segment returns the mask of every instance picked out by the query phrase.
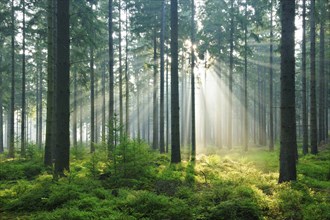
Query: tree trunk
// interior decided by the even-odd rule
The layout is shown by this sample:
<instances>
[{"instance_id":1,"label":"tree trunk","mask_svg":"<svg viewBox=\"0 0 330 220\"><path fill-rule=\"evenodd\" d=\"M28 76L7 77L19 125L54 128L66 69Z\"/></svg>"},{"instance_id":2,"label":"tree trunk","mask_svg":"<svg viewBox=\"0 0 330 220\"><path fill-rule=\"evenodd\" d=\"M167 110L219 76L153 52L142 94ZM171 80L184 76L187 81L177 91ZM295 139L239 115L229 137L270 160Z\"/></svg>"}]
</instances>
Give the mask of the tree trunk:
<instances>
[{"instance_id":1,"label":"tree trunk","mask_svg":"<svg viewBox=\"0 0 330 220\"><path fill-rule=\"evenodd\" d=\"M325 25L324 17L325 17L324 9L326 6L324 5L322 0L320 1L321 9L320 7L321 12L320 15L320 34L319 55L319 109L318 113L319 117L319 124L318 122L319 129L318 136L319 134L318 143L320 144L324 144L325 138L325 104L325 73L325 48L324 50L325 44L325 35L324 31Z\"/></svg>"},{"instance_id":2,"label":"tree trunk","mask_svg":"<svg viewBox=\"0 0 330 220\"><path fill-rule=\"evenodd\" d=\"M95 150L95 145L94 147L95 141L95 110L94 91L94 69L94 52L92 47L90 50L90 72L91 76L90 87L91 104L90 119L90 151L92 154Z\"/></svg>"},{"instance_id":3,"label":"tree trunk","mask_svg":"<svg viewBox=\"0 0 330 220\"><path fill-rule=\"evenodd\" d=\"M82 147L83 143L83 124L82 113L83 109L82 111L83 103L81 99L80 100L79 104L80 108L80 111L79 109L80 116L78 117L80 117L79 121L80 125L79 124L80 128L80 147Z\"/></svg>"},{"instance_id":4,"label":"tree trunk","mask_svg":"<svg viewBox=\"0 0 330 220\"><path fill-rule=\"evenodd\" d=\"M165 149L166 153L168 153L169 143L169 126L170 122L169 117L169 87L168 85L169 81L168 77L169 73L169 61L168 56L169 58L168 51L169 50L165 50L167 51L166 62L166 140Z\"/></svg>"},{"instance_id":5,"label":"tree trunk","mask_svg":"<svg viewBox=\"0 0 330 220\"><path fill-rule=\"evenodd\" d=\"M191 128L191 143L192 147L191 156L191 160L194 161L196 157L196 140L195 113L195 76L194 72L195 64L195 56L194 52L195 36L195 4L194 0L191 0L191 14L192 12L191 19L191 68L191 107L192 111L191 120L192 125Z\"/></svg>"},{"instance_id":6,"label":"tree trunk","mask_svg":"<svg viewBox=\"0 0 330 220\"><path fill-rule=\"evenodd\" d=\"M273 0L271 0L271 11L270 38L270 63L269 72L270 76L269 81L269 149L270 151L274 151L274 136L273 127L274 129L273 122Z\"/></svg>"},{"instance_id":7,"label":"tree trunk","mask_svg":"<svg viewBox=\"0 0 330 220\"><path fill-rule=\"evenodd\" d=\"M42 65L43 64L39 63L39 87L38 106L39 106L38 109L39 112L38 117L39 115L38 124L38 145L39 149L42 149L42 139L43 141L42 134L42 126L43 128L42 119L43 119L42 115L43 109L42 100L43 86L42 82L43 80Z\"/></svg>"},{"instance_id":8,"label":"tree trunk","mask_svg":"<svg viewBox=\"0 0 330 220\"><path fill-rule=\"evenodd\" d=\"M121 26L121 0L118 1L118 5L119 17L118 15L119 21L119 31L118 35L119 45L119 67L119 119L120 125L119 123L120 131L120 137L124 136L123 135L123 130L122 128L124 124L123 123L123 84L122 62L122 48L121 43L122 39Z\"/></svg>"},{"instance_id":9,"label":"tree trunk","mask_svg":"<svg viewBox=\"0 0 330 220\"><path fill-rule=\"evenodd\" d=\"M36 85L36 126L36 134L35 132L36 145L38 145L39 141L39 110L39 91L40 93L39 78L40 73L39 71L40 65L39 67L40 63L41 62L37 62L37 76L35 81ZM28 130L28 118L27 120L27 132ZM38 52L40 51L37 48Z\"/></svg>"},{"instance_id":10,"label":"tree trunk","mask_svg":"<svg viewBox=\"0 0 330 220\"><path fill-rule=\"evenodd\" d=\"M4 123L3 118L3 93L2 84L3 78L2 80L3 75L2 70L2 55L0 55L0 153L1 155L4 151L3 138L4 133L3 128Z\"/></svg>"},{"instance_id":11,"label":"tree trunk","mask_svg":"<svg viewBox=\"0 0 330 220\"><path fill-rule=\"evenodd\" d=\"M74 80L73 85L74 83L73 100L73 114L72 118L73 132L72 130L73 136L73 146L77 151L77 110L78 112L77 105L77 71L75 67L73 71L74 76Z\"/></svg>"},{"instance_id":12,"label":"tree trunk","mask_svg":"<svg viewBox=\"0 0 330 220\"><path fill-rule=\"evenodd\" d=\"M57 122L56 125L57 129L56 136L55 172L58 175L63 175L64 170L69 170L70 141L69 121L70 113L70 50L69 19L70 19L69 12L69 1L63 0L58 0L57 2L56 33L56 43L57 47L56 58L56 94L56 118Z\"/></svg>"},{"instance_id":13,"label":"tree trunk","mask_svg":"<svg viewBox=\"0 0 330 220\"><path fill-rule=\"evenodd\" d=\"M165 34L165 18L166 14L165 7L165 0L162 0L162 8L161 27L160 46L160 153L165 153L164 131L165 125L164 120L165 122L164 113L164 76L165 64L164 54Z\"/></svg>"},{"instance_id":14,"label":"tree trunk","mask_svg":"<svg viewBox=\"0 0 330 220\"><path fill-rule=\"evenodd\" d=\"M303 154L306 155L308 152L308 123L307 102L307 89L306 68L306 0L303 0L303 17L302 32L303 30L302 37L302 116L303 136L303 147L302 145L303 150Z\"/></svg>"},{"instance_id":15,"label":"tree trunk","mask_svg":"<svg viewBox=\"0 0 330 220\"><path fill-rule=\"evenodd\" d=\"M178 77L178 4L177 0L171 0L171 53L172 57L171 68L171 129L171 138L172 142L171 159L171 163L181 163L180 140L180 127L179 100Z\"/></svg>"},{"instance_id":16,"label":"tree trunk","mask_svg":"<svg viewBox=\"0 0 330 220\"><path fill-rule=\"evenodd\" d=\"M21 122L21 157L23 157L23 159L26 155L26 145L25 147L26 141L25 133L26 113L26 73L25 69L26 71L25 65L26 67L25 56L25 10L25 1L22 1L23 5L22 6L23 14L22 41L23 41L22 44L22 103Z\"/></svg>"},{"instance_id":17,"label":"tree trunk","mask_svg":"<svg viewBox=\"0 0 330 220\"><path fill-rule=\"evenodd\" d=\"M136 73L137 77L137 101L136 99L137 104L136 108L137 110L137 137L139 141L141 138L141 133L140 116L140 94L141 84L139 76L139 73L138 72Z\"/></svg>"},{"instance_id":18,"label":"tree trunk","mask_svg":"<svg viewBox=\"0 0 330 220\"><path fill-rule=\"evenodd\" d=\"M232 86L233 88L233 75L234 61L233 57L234 47L234 22L234 0L231 0L230 3L231 5L230 10L231 14L230 23L230 40L229 38L230 44L230 49L229 66L230 64L229 71L229 103L228 122L228 148L231 149L232 147L232 108L233 104L232 103L233 91Z\"/></svg>"},{"instance_id":19,"label":"tree trunk","mask_svg":"<svg viewBox=\"0 0 330 220\"><path fill-rule=\"evenodd\" d=\"M248 102L247 95L248 97L247 82L247 67L248 69L247 60L247 51L248 47L247 42L247 2L246 0L245 7L245 18L246 22L244 28L244 47L245 51L244 56L244 141L243 139L244 145L244 150L247 151L248 149L249 136L248 123Z\"/></svg>"},{"instance_id":20,"label":"tree trunk","mask_svg":"<svg viewBox=\"0 0 330 220\"><path fill-rule=\"evenodd\" d=\"M106 138L105 133L106 135L106 112L105 107L106 103L105 98L106 98L105 91L105 76L106 66L105 61L102 65L102 82L101 80L102 86L102 143L105 143Z\"/></svg>"},{"instance_id":21,"label":"tree trunk","mask_svg":"<svg viewBox=\"0 0 330 220\"><path fill-rule=\"evenodd\" d=\"M114 141L113 132L114 128L113 124L114 120L114 58L113 37L113 1L109 0L109 8L108 13L109 21L108 19L109 24L108 28L109 36L108 44L109 50L109 120L109 127L108 148L108 157L110 160L111 154L111 150L113 150L114 146Z\"/></svg>"},{"instance_id":22,"label":"tree trunk","mask_svg":"<svg viewBox=\"0 0 330 220\"><path fill-rule=\"evenodd\" d=\"M294 47L295 49L294 40L294 34L295 4L295 0L283 0L280 2L281 6L281 22L282 26L281 35L281 107L281 135L280 158L280 168L279 183L294 180L296 180L296 126L295 103L295 68Z\"/></svg>"},{"instance_id":23,"label":"tree trunk","mask_svg":"<svg viewBox=\"0 0 330 220\"><path fill-rule=\"evenodd\" d=\"M126 35L125 39L126 43L125 48L125 78L126 88L125 92L126 92L125 96L126 100L126 106L125 111L126 117L125 115L126 121L126 125L125 127L126 135L129 135L129 131L130 129L129 124L130 126L129 113L129 80L128 63L128 43L129 45L128 36L128 10L126 5L126 23L125 21L126 29Z\"/></svg>"},{"instance_id":24,"label":"tree trunk","mask_svg":"<svg viewBox=\"0 0 330 220\"><path fill-rule=\"evenodd\" d=\"M46 136L45 147L44 164L47 166L51 166L53 162L52 160L54 157L53 151L55 143L53 141L55 133L54 128L54 123L53 119L54 111L54 82L54 43L54 29L55 29L54 25L55 23L54 10L55 0L47 0L47 24L48 28L47 39L47 104L46 127Z\"/></svg>"},{"instance_id":25,"label":"tree trunk","mask_svg":"<svg viewBox=\"0 0 330 220\"><path fill-rule=\"evenodd\" d=\"M310 50L310 70L311 74L310 85L310 123L311 129L310 128L311 135L310 133L311 141L311 152L312 154L316 154L318 153L317 142L317 120L316 99L316 81L315 60L315 0L311 0L310 13L310 29L311 27L310 36L310 43L311 41Z\"/></svg>"},{"instance_id":26,"label":"tree trunk","mask_svg":"<svg viewBox=\"0 0 330 220\"><path fill-rule=\"evenodd\" d=\"M95 112L94 119L94 129L95 127L94 136L94 148L96 143L97 145L99 138L99 129L98 120L98 116L99 110L98 112L99 107L97 106L99 106L98 102L95 102L95 100L98 100L98 77L97 79L98 73L94 71L94 114ZM93 59L94 61L94 58Z\"/></svg>"},{"instance_id":27,"label":"tree trunk","mask_svg":"<svg viewBox=\"0 0 330 220\"><path fill-rule=\"evenodd\" d=\"M15 154L14 129L14 123L15 103L15 26L14 21L15 23L14 16L14 0L12 0L11 3L11 53L11 91L10 112L10 119L9 123L10 127L9 132L9 148L8 157L10 158L14 158Z\"/></svg>"},{"instance_id":28,"label":"tree trunk","mask_svg":"<svg viewBox=\"0 0 330 220\"><path fill-rule=\"evenodd\" d=\"M157 68L157 47L156 30L154 30L154 45L153 69L154 77L153 100L153 142L152 146L155 151L158 147L159 142L158 141L158 102L157 95L158 87Z\"/></svg>"}]
</instances>

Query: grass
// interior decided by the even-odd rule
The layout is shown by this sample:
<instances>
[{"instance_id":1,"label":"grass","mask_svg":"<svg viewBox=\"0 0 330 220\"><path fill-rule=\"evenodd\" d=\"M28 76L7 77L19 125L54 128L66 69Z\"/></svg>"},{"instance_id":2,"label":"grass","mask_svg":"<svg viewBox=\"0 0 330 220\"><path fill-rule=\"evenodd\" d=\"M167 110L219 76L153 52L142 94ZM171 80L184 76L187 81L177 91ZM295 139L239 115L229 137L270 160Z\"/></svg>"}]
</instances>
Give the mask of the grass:
<instances>
[{"instance_id":1,"label":"grass","mask_svg":"<svg viewBox=\"0 0 330 220\"><path fill-rule=\"evenodd\" d=\"M101 145L95 154L89 154L82 152L76 152L71 161L71 173L66 173L66 177L56 181L52 178L52 173L43 167L38 155L27 160L6 160L3 156L0 162L0 219L138 219L278 219L330 219L330 152L329 148L316 155L300 156L297 167L298 173L298 182L278 184L278 150L271 152L261 148L252 148L247 152L242 152L241 148L237 147L231 150L214 150L217 154L200 154L197 161L193 163L186 161L176 165L171 165L168 155L163 155L150 151L148 146L139 142L129 141L123 146L119 146L115 153L117 161L116 165L106 160Z\"/></svg>"}]
</instances>

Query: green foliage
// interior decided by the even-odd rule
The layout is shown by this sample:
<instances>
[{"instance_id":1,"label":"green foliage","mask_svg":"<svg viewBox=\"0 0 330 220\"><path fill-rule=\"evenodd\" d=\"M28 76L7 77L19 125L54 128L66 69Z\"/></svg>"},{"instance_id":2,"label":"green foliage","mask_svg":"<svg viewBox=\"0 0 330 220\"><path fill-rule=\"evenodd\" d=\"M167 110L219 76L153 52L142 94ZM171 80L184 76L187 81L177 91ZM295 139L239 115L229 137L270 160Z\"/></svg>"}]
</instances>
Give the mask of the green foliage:
<instances>
[{"instance_id":1,"label":"green foliage","mask_svg":"<svg viewBox=\"0 0 330 220\"><path fill-rule=\"evenodd\" d=\"M260 209L257 204L252 201L244 200L229 200L231 201L226 201L221 203L210 209L210 213L208 217L208 219L221 220L234 219L239 220L237 219L246 220L255 220L262 219L262 217Z\"/></svg>"},{"instance_id":2,"label":"green foliage","mask_svg":"<svg viewBox=\"0 0 330 220\"><path fill-rule=\"evenodd\" d=\"M127 186L141 188L144 183L148 183L148 179L151 179L153 171L157 165L154 163L155 159L155 153L151 151L150 147L145 143L139 140L131 140L126 137L123 137L120 143L113 152L112 152L115 158L109 163L107 164L108 166L104 169L104 173L109 177L108 180L111 186Z\"/></svg>"},{"instance_id":3,"label":"green foliage","mask_svg":"<svg viewBox=\"0 0 330 220\"><path fill-rule=\"evenodd\" d=\"M71 166L71 171L66 173L65 177L54 180L51 174L43 172L44 168L39 162L24 160L9 160L1 162L0 178L0 215L7 219L146 219L272 219L276 220L289 219L329 219L330 215L329 189L330 183L324 179L327 171L329 152L325 151L316 156L308 156L301 158L297 168L301 171L297 182L278 184L278 172L265 172L260 166L267 163L261 159L270 160L267 164L275 164L277 158L272 158L263 151L259 151L262 156L246 153L240 153L234 150L220 156L212 155L199 157L194 163L184 162L171 166L168 155L160 155L149 150L148 146L141 142L127 139L121 141L114 152L116 156L116 166L110 161L105 160L106 156L101 145L94 154L83 154L83 160L73 159ZM318 167L315 173L309 167Z\"/></svg>"},{"instance_id":4,"label":"green foliage","mask_svg":"<svg viewBox=\"0 0 330 220\"><path fill-rule=\"evenodd\" d=\"M15 160L11 160L13 161L9 161L2 163L1 162L0 176L0 180L10 180L27 179L31 179L35 177L41 173L44 169L39 161L35 161Z\"/></svg>"},{"instance_id":5,"label":"green foliage","mask_svg":"<svg viewBox=\"0 0 330 220\"><path fill-rule=\"evenodd\" d=\"M127 196L126 200L120 205L128 214L133 216L139 219L192 219L192 214L187 204L184 203L184 201L174 198L170 199L169 197L154 194L154 193L146 191L137 191Z\"/></svg>"}]
</instances>

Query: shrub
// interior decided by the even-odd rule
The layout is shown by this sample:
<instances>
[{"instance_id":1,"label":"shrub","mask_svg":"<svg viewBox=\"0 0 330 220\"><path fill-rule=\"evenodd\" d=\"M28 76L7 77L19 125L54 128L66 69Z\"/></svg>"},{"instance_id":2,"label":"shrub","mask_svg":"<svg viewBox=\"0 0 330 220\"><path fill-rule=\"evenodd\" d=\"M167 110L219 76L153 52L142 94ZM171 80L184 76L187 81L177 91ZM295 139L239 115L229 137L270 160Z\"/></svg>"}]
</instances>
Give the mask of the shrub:
<instances>
[{"instance_id":1,"label":"shrub","mask_svg":"<svg viewBox=\"0 0 330 220\"><path fill-rule=\"evenodd\" d=\"M145 191L137 191L127 196L126 201L119 205L119 207L124 209L129 215L139 219L147 218L152 219L192 219L192 211L184 201L174 198L170 199L169 197L164 196Z\"/></svg>"},{"instance_id":2,"label":"shrub","mask_svg":"<svg viewBox=\"0 0 330 220\"><path fill-rule=\"evenodd\" d=\"M16 198L11 200L6 204L5 203L4 209L10 211L16 211L14 212L21 211L35 211L44 209L45 205L45 198L47 198L49 193L49 187L48 187L44 185L37 185L27 189L23 190L20 194L18 194Z\"/></svg>"},{"instance_id":3,"label":"shrub","mask_svg":"<svg viewBox=\"0 0 330 220\"><path fill-rule=\"evenodd\" d=\"M240 220L238 219L245 220L255 220L262 219L261 211L260 210L258 206L255 202L247 200L230 200L228 201L222 202L217 205L209 210L209 215L206 219L223 220L233 219Z\"/></svg>"},{"instance_id":4,"label":"shrub","mask_svg":"<svg viewBox=\"0 0 330 220\"><path fill-rule=\"evenodd\" d=\"M42 164L38 162L32 161L16 160L12 160L14 161L8 161L1 163L0 176L0 180L10 180L27 179L31 179L35 177L40 174L43 170L44 169Z\"/></svg>"}]
</instances>

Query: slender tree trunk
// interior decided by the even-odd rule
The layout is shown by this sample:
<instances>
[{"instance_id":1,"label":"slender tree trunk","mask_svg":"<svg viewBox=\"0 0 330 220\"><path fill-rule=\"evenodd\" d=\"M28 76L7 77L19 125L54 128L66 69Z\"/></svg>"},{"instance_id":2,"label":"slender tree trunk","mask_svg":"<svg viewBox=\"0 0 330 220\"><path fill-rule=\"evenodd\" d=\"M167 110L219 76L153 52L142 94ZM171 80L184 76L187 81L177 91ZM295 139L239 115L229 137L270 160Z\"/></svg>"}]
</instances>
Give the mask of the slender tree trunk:
<instances>
[{"instance_id":1,"label":"slender tree trunk","mask_svg":"<svg viewBox=\"0 0 330 220\"><path fill-rule=\"evenodd\" d=\"M244 150L247 151L248 149L249 136L248 123L248 102L247 95L248 97L247 82L247 70L248 66L247 59L247 52L248 47L247 42L247 23L246 24L245 22L244 31L244 47L245 51L244 56ZM247 16L247 2L246 0L245 7L245 18L246 22L247 22L248 17Z\"/></svg>"},{"instance_id":2,"label":"slender tree trunk","mask_svg":"<svg viewBox=\"0 0 330 220\"><path fill-rule=\"evenodd\" d=\"M38 110L39 112L38 117L39 115L38 126L39 126L38 131L38 143L39 149L42 149L42 139L43 141L42 134L42 129L43 125L42 122L43 116L42 118L43 107L42 103L43 83L42 85L43 77L42 66L39 62L39 95L38 99L39 105Z\"/></svg>"},{"instance_id":3,"label":"slender tree trunk","mask_svg":"<svg viewBox=\"0 0 330 220\"><path fill-rule=\"evenodd\" d=\"M137 137L139 141L141 138L141 133L140 116L140 94L141 84L140 79L138 71L137 74L137 102L137 107L136 105L137 111Z\"/></svg>"},{"instance_id":4,"label":"slender tree trunk","mask_svg":"<svg viewBox=\"0 0 330 220\"><path fill-rule=\"evenodd\" d=\"M166 137L165 152L168 153L169 143L169 122L170 124L169 115L169 88L168 84L169 80L168 78L169 72L169 65L168 54L168 50L165 51L167 51L166 62Z\"/></svg>"},{"instance_id":5,"label":"slender tree trunk","mask_svg":"<svg viewBox=\"0 0 330 220\"><path fill-rule=\"evenodd\" d=\"M41 111L42 105L42 100L39 98L42 97L41 91L42 93L41 80L42 82L41 76L42 78L42 72L41 65L42 65L40 61L38 61L37 64L36 84L36 128L35 139L36 137L36 144L39 148L40 150L42 149L41 142L40 143L41 136L40 131L42 126L41 122L42 118L41 113L42 115L42 109ZM39 60L40 58L41 52L39 47L37 44L37 55ZM26 127L27 133L28 134L29 134L28 125L29 125L28 120L26 117L26 121L27 129ZM30 126L30 134L32 129ZM28 135L27 138L28 139L29 139Z\"/></svg>"},{"instance_id":6,"label":"slender tree trunk","mask_svg":"<svg viewBox=\"0 0 330 220\"><path fill-rule=\"evenodd\" d=\"M205 82L204 85L203 92L204 90L203 99L203 103L204 121L203 138L203 145L205 149L207 148L208 132L207 128L208 126L207 122L208 116L206 103L206 99L207 83L207 74L208 64L207 62L208 58L206 54L205 57L205 63L204 81Z\"/></svg>"},{"instance_id":7,"label":"slender tree trunk","mask_svg":"<svg viewBox=\"0 0 330 220\"><path fill-rule=\"evenodd\" d=\"M98 102L95 102L95 100L98 100L99 93L98 86L98 73L94 71L94 114L95 112L94 119L94 129L95 127L94 136L94 148L96 143L97 145L99 138L99 131L98 116L99 110L98 112L99 106Z\"/></svg>"},{"instance_id":8,"label":"slender tree trunk","mask_svg":"<svg viewBox=\"0 0 330 220\"><path fill-rule=\"evenodd\" d=\"M319 122L318 124L319 128L318 136L319 134L318 143L320 144L324 144L325 138L325 94L324 96L325 88L325 48L324 50L325 44L325 31L324 33L325 26L324 15L325 17L324 9L326 6L324 5L322 0L320 2L321 7L320 20L320 34L319 55L319 113L318 111L319 118Z\"/></svg>"},{"instance_id":9,"label":"slender tree trunk","mask_svg":"<svg viewBox=\"0 0 330 220\"><path fill-rule=\"evenodd\" d=\"M77 113L78 109L77 108L77 71L75 67L73 71L74 76L74 80L73 85L74 83L73 100L73 118L72 116L73 122L72 121L73 128L73 132L72 130L73 136L73 146L77 151Z\"/></svg>"},{"instance_id":10,"label":"slender tree trunk","mask_svg":"<svg viewBox=\"0 0 330 220\"><path fill-rule=\"evenodd\" d=\"M52 120L52 136L51 134L52 151L51 156L52 154L52 160L55 161L56 159L56 153L57 123L57 117L56 119L57 111L57 103L56 99L57 95L56 88L57 90L57 82L56 84L57 76L57 55L58 51L57 48L58 44L57 37L57 27L58 29L57 22L57 1L54 0L52 1L53 7L52 15L53 19L53 61L53 100L52 107L53 105Z\"/></svg>"},{"instance_id":11,"label":"slender tree trunk","mask_svg":"<svg viewBox=\"0 0 330 220\"><path fill-rule=\"evenodd\" d=\"M262 145L262 112L262 81L260 76L261 74L261 68L259 64L258 64L257 68L258 74L258 107L258 144L261 145Z\"/></svg>"},{"instance_id":12,"label":"slender tree trunk","mask_svg":"<svg viewBox=\"0 0 330 220\"><path fill-rule=\"evenodd\" d=\"M281 135L280 158L280 168L279 183L294 180L296 180L296 125L295 102L295 68L294 47L295 49L294 40L294 34L295 4L295 0L281 0L281 22L282 26L281 37L281 109Z\"/></svg>"},{"instance_id":13,"label":"slender tree trunk","mask_svg":"<svg viewBox=\"0 0 330 220\"><path fill-rule=\"evenodd\" d=\"M69 170L70 142L69 120L70 114L70 75L70 45L69 22L70 18L69 11L69 1L65 0L57 0L57 29L57 33L56 37L57 43L56 62L57 66L56 71L56 117L57 121L56 125L57 129L56 136L55 173L58 175L63 175L64 170Z\"/></svg>"},{"instance_id":14,"label":"slender tree trunk","mask_svg":"<svg viewBox=\"0 0 330 220\"><path fill-rule=\"evenodd\" d=\"M54 0L47 0L47 24L48 28L47 39L47 104L46 127L46 135L45 148L44 163L47 167L52 165L52 159L55 155L53 153L54 145L55 143L53 141L55 133L54 132L54 123L53 119L54 109L54 70L54 31L54 19L55 21L54 14Z\"/></svg>"},{"instance_id":15,"label":"slender tree trunk","mask_svg":"<svg viewBox=\"0 0 330 220\"><path fill-rule=\"evenodd\" d=\"M269 82L269 150L272 151L274 150L274 136L273 127L274 129L273 122L273 0L271 0L271 11L270 38L270 64L269 71L270 75Z\"/></svg>"},{"instance_id":16,"label":"slender tree trunk","mask_svg":"<svg viewBox=\"0 0 330 220\"><path fill-rule=\"evenodd\" d=\"M83 108L83 103L81 99L80 100L79 104L80 108L79 113L80 113L80 117L79 121L80 125L80 147L82 147L83 143L83 123L82 114L83 110L82 106Z\"/></svg>"},{"instance_id":17,"label":"slender tree trunk","mask_svg":"<svg viewBox=\"0 0 330 220\"><path fill-rule=\"evenodd\" d=\"M171 68L171 128L172 126L171 133L172 146L171 155L171 163L181 163L180 140L180 122L179 105L178 72L178 0L171 0L171 53L172 57Z\"/></svg>"},{"instance_id":18,"label":"slender tree trunk","mask_svg":"<svg viewBox=\"0 0 330 220\"><path fill-rule=\"evenodd\" d=\"M120 126L119 124L120 130L120 137L122 137L123 130L122 127L124 125L123 122L123 83L122 62L122 48L121 43L122 39L121 26L121 0L118 1L119 20L119 31L118 35L119 45L119 83L119 118Z\"/></svg>"},{"instance_id":19,"label":"slender tree trunk","mask_svg":"<svg viewBox=\"0 0 330 220\"><path fill-rule=\"evenodd\" d=\"M95 141L95 110L94 91L94 76L95 78L94 71L94 52L92 47L90 50L90 72L91 76L90 87L91 105L90 118L90 151L92 154L95 150L95 145L94 147Z\"/></svg>"},{"instance_id":20,"label":"slender tree trunk","mask_svg":"<svg viewBox=\"0 0 330 220\"><path fill-rule=\"evenodd\" d=\"M158 101L157 96L158 86L157 67L157 45L156 30L154 30L154 52L153 63L154 61L153 67L154 79L153 98L153 145L152 145L154 150L156 150L158 147L159 142L158 137Z\"/></svg>"},{"instance_id":21,"label":"slender tree trunk","mask_svg":"<svg viewBox=\"0 0 330 220\"><path fill-rule=\"evenodd\" d=\"M35 132L36 145L38 145L39 141L39 123L40 125L39 120L39 95L40 91L39 80L39 74L40 76L39 68L40 62L37 62L37 76L35 81L36 85L36 134ZM27 132L28 130L28 126L27 127ZM28 120L26 121L28 122ZM28 125L28 123L26 124Z\"/></svg>"},{"instance_id":22,"label":"slender tree trunk","mask_svg":"<svg viewBox=\"0 0 330 220\"><path fill-rule=\"evenodd\" d=\"M160 153L165 153L165 147L164 134L165 122L164 124L165 119L164 112L164 79L165 61L164 56L165 32L165 19L166 14L165 7L165 0L162 0L162 8L161 27L160 46Z\"/></svg>"},{"instance_id":23,"label":"slender tree trunk","mask_svg":"<svg viewBox=\"0 0 330 220\"><path fill-rule=\"evenodd\" d=\"M253 103L254 105L254 120L252 121L254 121L253 125L254 124L253 128L254 130L253 129L254 137L254 144L257 144L257 124L258 126L257 120L258 122L257 117L257 88L256 84L259 82L255 82L254 93L254 99Z\"/></svg>"},{"instance_id":24,"label":"slender tree trunk","mask_svg":"<svg viewBox=\"0 0 330 220\"><path fill-rule=\"evenodd\" d=\"M102 143L105 143L106 138L105 133L106 135L106 114L105 107L106 103L105 98L106 100L105 89L105 76L106 66L105 61L102 65L102 82L101 80L102 86Z\"/></svg>"},{"instance_id":25,"label":"slender tree trunk","mask_svg":"<svg viewBox=\"0 0 330 220\"><path fill-rule=\"evenodd\" d=\"M317 121L316 100L316 81L315 60L315 0L311 0L310 11L310 29L311 27L310 36L310 43L311 41L310 50L310 70L311 74L310 85L310 123L311 129L310 128L311 135L310 133L311 141L311 152L312 154L316 154L318 153L317 142Z\"/></svg>"},{"instance_id":26,"label":"slender tree trunk","mask_svg":"<svg viewBox=\"0 0 330 220\"><path fill-rule=\"evenodd\" d=\"M302 32L303 30L302 37L302 116L303 136L303 147L302 145L303 150L303 154L306 155L308 152L308 124L307 103L307 89L306 68L306 0L303 0L303 17Z\"/></svg>"},{"instance_id":27,"label":"slender tree trunk","mask_svg":"<svg viewBox=\"0 0 330 220\"><path fill-rule=\"evenodd\" d=\"M0 55L0 153L1 155L4 151L3 138L4 133L3 128L4 123L3 118L3 87L2 80L3 82L2 76L3 78L2 67L2 55ZM2 46L1 44L0 46Z\"/></svg>"},{"instance_id":28,"label":"slender tree trunk","mask_svg":"<svg viewBox=\"0 0 330 220\"><path fill-rule=\"evenodd\" d=\"M230 54L229 61L230 65L229 70L229 103L228 122L228 148L231 149L232 147L232 114L233 108L232 110L233 103L232 105L233 89L233 76L234 60L233 56L234 48L234 23L234 0L231 0L230 2L231 6L230 10L231 12L230 25L230 40L229 38L230 44Z\"/></svg>"},{"instance_id":29,"label":"slender tree trunk","mask_svg":"<svg viewBox=\"0 0 330 220\"><path fill-rule=\"evenodd\" d=\"M126 35L125 39L126 43L125 50L125 74L126 92L125 96L126 100L126 113L125 111L126 117L126 125L125 127L126 131L126 135L129 135L130 126L129 111L129 104L130 106L129 97L129 88L130 90L129 84L129 80L128 63L128 43L129 45L128 36L128 10L126 5L126 23L125 21L126 29Z\"/></svg>"},{"instance_id":30,"label":"slender tree trunk","mask_svg":"<svg viewBox=\"0 0 330 220\"><path fill-rule=\"evenodd\" d=\"M192 125L191 132L191 143L192 145L191 160L194 161L196 157L196 140L195 113L195 76L194 72L195 64L195 56L194 52L195 36L195 4L194 0L191 0L191 13L192 11L191 20L191 69L191 107L192 111L191 120Z\"/></svg>"},{"instance_id":31,"label":"slender tree trunk","mask_svg":"<svg viewBox=\"0 0 330 220\"><path fill-rule=\"evenodd\" d=\"M8 157L10 158L14 158L15 154L14 129L14 123L15 103L15 26L14 21L15 23L14 16L14 0L12 0L11 3L11 53L11 91L10 112L10 118L9 123L10 127L9 132L9 148Z\"/></svg>"},{"instance_id":32,"label":"slender tree trunk","mask_svg":"<svg viewBox=\"0 0 330 220\"><path fill-rule=\"evenodd\" d=\"M148 111L147 118L147 133L148 139L147 137L148 141L148 144L150 144L150 114L151 116L150 110L150 106L147 104ZM149 100L151 100L151 95L149 91L147 93L147 103L148 101Z\"/></svg>"},{"instance_id":33,"label":"slender tree trunk","mask_svg":"<svg viewBox=\"0 0 330 220\"><path fill-rule=\"evenodd\" d=\"M25 10L25 1L21 1L23 2L22 11L23 9L23 14L22 41L23 41L22 44L22 103L21 122L21 157L23 157L23 159L26 155L26 139L25 135L26 119L26 76L26 70L25 65L26 67L25 56Z\"/></svg>"},{"instance_id":34,"label":"slender tree trunk","mask_svg":"<svg viewBox=\"0 0 330 220\"><path fill-rule=\"evenodd\" d=\"M108 19L109 24L108 28L109 36L108 44L109 50L109 127L108 148L108 159L110 159L111 155L111 150L113 150L114 146L114 141L113 132L114 128L113 124L114 120L114 58L113 37L113 1L109 0L109 6L108 15L109 21Z\"/></svg>"}]
</instances>

